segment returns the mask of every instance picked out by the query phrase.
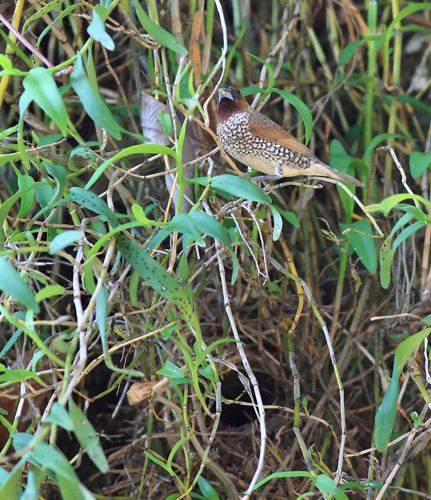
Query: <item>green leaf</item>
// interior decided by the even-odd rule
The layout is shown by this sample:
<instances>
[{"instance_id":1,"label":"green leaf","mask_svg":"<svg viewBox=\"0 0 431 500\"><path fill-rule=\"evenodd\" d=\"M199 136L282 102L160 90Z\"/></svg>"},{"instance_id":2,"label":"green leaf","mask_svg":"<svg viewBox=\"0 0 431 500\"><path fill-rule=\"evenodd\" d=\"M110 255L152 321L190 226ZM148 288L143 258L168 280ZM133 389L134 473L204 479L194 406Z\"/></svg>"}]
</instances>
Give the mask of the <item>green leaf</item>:
<instances>
[{"instance_id":1,"label":"green leaf","mask_svg":"<svg viewBox=\"0 0 431 500\"><path fill-rule=\"evenodd\" d=\"M144 451L145 456L150 460L161 467L163 469L171 476L175 474L173 470L167 466L164 462L149 452L148 451Z\"/></svg>"},{"instance_id":2,"label":"green leaf","mask_svg":"<svg viewBox=\"0 0 431 500\"><path fill-rule=\"evenodd\" d=\"M73 422L69 414L64 407L57 402L55 402L52 407L50 412L46 420L46 422L52 423L57 425L61 427L70 432L72 432L74 428Z\"/></svg>"},{"instance_id":3,"label":"green leaf","mask_svg":"<svg viewBox=\"0 0 431 500\"><path fill-rule=\"evenodd\" d=\"M260 188L250 181L244 178L238 176L227 174L222 175L211 178L210 182L211 188L223 196L227 193L234 196L248 200L267 204L271 204L271 198L266 194Z\"/></svg>"},{"instance_id":4,"label":"green leaf","mask_svg":"<svg viewBox=\"0 0 431 500\"><path fill-rule=\"evenodd\" d=\"M131 205L131 210L136 220L137 221L145 225L157 226L161 226L164 224L161 222L155 221L148 218L145 212L141 206L135 203Z\"/></svg>"},{"instance_id":5,"label":"green leaf","mask_svg":"<svg viewBox=\"0 0 431 500\"><path fill-rule=\"evenodd\" d=\"M408 104L422 113L431 118L431 105L428 104L429 100L424 95L424 100L418 99L411 95L403 94L398 95L394 95L390 97L399 102Z\"/></svg>"},{"instance_id":6,"label":"green leaf","mask_svg":"<svg viewBox=\"0 0 431 500\"><path fill-rule=\"evenodd\" d=\"M46 467L55 473L57 482L60 488L61 495L63 500L91 500L94 498L90 493L80 482L69 462L63 454L46 443L37 443L34 447L25 457L40 467Z\"/></svg>"},{"instance_id":7,"label":"green leaf","mask_svg":"<svg viewBox=\"0 0 431 500\"><path fill-rule=\"evenodd\" d=\"M105 20L105 11L106 9L99 5L96 5L93 9L93 15L92 20L90 24L87 28L88 34L95 40L99 42L107 49L112 51L116 47L112 39L105 29L104 18Z\"/></svg>"},{"instance_id":8,"label":"green leaf","mask_svg":"<svg viewBox=\"0 0 431 500\"><path fill-rule=\"evenodd\" d=\"M210 483L202 476L200 476L197 481L198 485L205 500L220 500L220 497Z\"/></svg>"},{"instance_id":9,"label":"green leaf","mask_svg":"<svg viewBox=\"0 0 431 500\"><path fill-rule=\"evenodd\" d=\"M70 199L81 206L86 208L96 213L104 216L114 228L119 225L117 219L114 214L109 208L105 202L95 194L85 189L77 187L70 188Z\"/></svg>"},{"instance_id":10,"label":"green leaf","mask_svg":"<svg viewBox=\"0 0 431 500\"><path fill-rule=\"evenodd\" d=\"M334 480L326 475L322 474L317 477L315 481L315 485L320 491L324 496L329 495L333 496L337 500L348 500L347 495L339 488L337 486Z\"/></svg>"},{"instance_id":11,"label":"green leaf","mask_svg":"<svg viewBox=\"0 0 431 500\"><path fill-rule=\"evenodd\" d=\"M392 378L382 401L382 402L377 411L375 419L374 433L374 437L377 450L381 452L385 449L388 443L389 443L396 417L397 409L397 402L399 390L398 389L398 378Z\"/></svg>"},{"instance_id":12,"label":"green leaf","mask_svg":"<svg viewBox=\"0 0 431 500\"><path fill-rule=\"evenodd\" d=\"M1 481L0 492L0 498L7 499L16 499L20 498L22 473L24 466L24 462L20 461L8 474L6 478ZM2 474L1 478L5 474Z\"/></svg>"},{"instance_id":13,"label":"green leaf","mask_svg":"<svg viewBox=\"0 0 431 500\"><path fill-rule=\"evenodd\" d=\"M393 372L393 376L399 378L408 360L415 351L429 334L431 332L431 328L425 328L419 332L407 338L400 343L397 348L395 352Z\"/></svg>"},{"instance_id":14,"label":"green leaf","mask_svg":"<svg viewBox=\"0 0 431 500\"><path fill-rule=\"evenodd\" d=\"M88 80L83 67L82 57L78 51L77 59L74 66L74 69L70 76L70 80L72 87L78 96L86 112L95 123L106 130L113 137L118 140L121 139L121 135L122 127L117 123L108 107L102 99L98 92L93 89Z\"/></svg>"},{"instance_id":15,"label":"green leaf","mask_svg":"<svg viewBox=\"0 0 431 500\"><path fill-rule=\"evenodd\" d=\"M370 273L375 273L377 269L377 254L375 240L373 236L373 231L369 222L365 220L361 220L349 225L341 225L345 227L352 229L345 233L346 238L353 247L355 251L360 258L362 262Z\"/></svg>"},{"instance_id":16,"label":"green leaf","mask_svg":"<svg viewBox=\"0 0 431 500\"><path fill-rule=\"evenodd\" d=\"M406 200L415 200L425 205L429 209L431 210L431 203L419 195L413 195L406 193L392 195L386 198L378 204L374 204L369 207L366 207L366 211L374 211L381 210L386 217L390 211L400 203Z\"/></svg>"},{"instance_id":17,"label":"green leaf","mask_svg":"<svg viewBox=\"0 0 431 500\"><path fill-rule=\"evenodd\" d=\"M393 367L392 378L381 404L376 413L374 435L377 451L383 452L390 440L395 422L397 410L397 401L399 392L398 387L398 380L408 360L414 352L420 345L425 338L431 333L431 328L426 328L409 337L399 344L395 352L394 363Z\"/></svg>"},{"instance_id":18,"label":"green leaf","mask_svg":"<svg viewBox=\"0 0 431 500\"><path fill-rule=\"evenodd\" d=\"M22 330L36 345L45 355L55 363L62 367L66 366L65 365L64 361L54 354L43 341L40 337L35 331L35 330L27 326L25 321L19 320L16 316L12 314L0 303L0 313L3 314L7 321L18 329ZM1 275L1 269L0 272Z\"/></svg>"},{"instance_id":19,"label":"green leaf","mask_svg":"<svg viewBox=\"0 0 431 500\"><path fill-rule=\"evenodd\" d=\"M379 257L380 263L380 279L381 285L384 289L388 289L391 279L391 268L393 260L395 254L395 250L390 247L390 242L387 244L382 244Z\"/></svg>"},{"instance_id":20,"label":"green leaf","mask_svg":"<svg viewBox=\"0 0 431 500\"><path fill-rule=\"evenodd\" d=\"M166 136L170 137L172 130L172 122L170 114L166 112L161 111L159 115L159 119L162 126L164 132Z\"/></svg>"},{"instance_id":21,"label":"green leaf","mask_svg":"<svg viewBox=\"0 0 431 500\"><path fill-rule=\"evenodd\" d=\"M1 73L1 77L5 74L15 75L22 76L27 74L28 73L15 69L12 65L10 58L3 54L0 54L0 64L4 69Z\"/></svg>"},{"instance_id":22,"label":"green leaf","mask_svg":"<svg viewBox=\"0 0 431 500\"><path fill-rule=\"evenodd\" d=\"M108 292L104 286L99 293L96 299L96 322L99 329L105 364L109 369L118 373L123 373L130 376L142 377L143 375L140 371L123 368L119 368L114 365L112 361L108 346L106 326L107 324Z\"/></svg>"},{"instance_id":23,"label":"green leaf","mask_svg":"<svg viewBox=\"0 0 431 500\"><path fill-rule=\"evenodd\" d=\"M60 165L56 165L48 162L43 162L43 164L50 176L52 176L56 181L56 191L53 197L55 199L62 195L64 188L66 184L68 172L66 168Z\"/></svg>"},{"instance_id":24,"label":"green leaf","mask_svg":"<svg viewBox=\"0 0 431 500\"><path fill-rule=\"evenodd\" d=\"M389 133L382 133L374 137L368 146L363 156L363 160L366 160L373 152L378 145L383 142L389 140L387 139L404 138L405 140L405 136L399 134Z\"/></svg>"},{"instance_id":25,"label":"green leaf","mask_svg":"<svg viewBox=\"0 0 431 500\"><path fill-rule=\"evenodd\" d=\"M172 156L178 164L180 160L176 152L172 149L166 146L154 144L142 144L125 148L112 157L104 161L97 169L86 184L85 188L88 189L94 185L94 184L111 164L121 159L134 154L159 154Z\"/></svg>"},{"instance_id":26,"label":"green leaf","mask_svg":"<svg viewBox=\"0 0 431 500\"><path fill-rule=\"evenodd\" d=\"M260 93L264 96L269 95L273 89L275 84L275 80L274 71L269 60L263 58L253 54L249 52L246 53L253 59L259 62L266 67L267 73L267 79L268 81L266 89L264 89L257 87L256 93Z\"/></svg>"},{"instance_id":27,"label":"green leaf","mask_svg":"<svg viewBox=\"0 0 431 500\"><path fill-rule=\"evenodd\" d=\"M426 223L422 221L417 221L404 229L400 233L396 238L394 241L393 246L393 250L396 250L400 245L402 243L408 238L412 236L414 233L423 228L426 226Z\"/></svg>"},{"instance_id":28,"label":"green leaf","mask_svg":"<svg viewBox=\"0 0 431 500\"><path fill-rule=\"evenodd\" d=\"M14 434L13 434L12 438L13 446L18 452L29 446L33 438L33 435L29 433L22 432L18 432Z\"/></svg>"},{"instance_id":29,"label":"green leaf","mask_svg":"<svg viewBox=\"0 0 431 500\"><path fill-rule=\"evenodd\" d=\"M347 153L342 143L339 140L335 139L330 142L329 164L336 168L339 171L352 175L354 174L352 164L355 159ZM341 188L337 187L337 190L343 205L347 220L350 220L354 207L354 200ZM353 190L355 189L353 185Z\"/></svg>"},{"instance_id":30,"label":"green leaf","mask_svg":"<svg viewBox=\"0 0 431 500\"><path fill-rule=\"evenodd\" d=\"M283 224L282 218L278 209L273 205L269 205L273 218L273 231L272 240L276 242L279 238L282 230Z\"/></svg>"},{"instance_id":31,"label":"green leaf","mask_svg":"<svg viewBox=\"0 0 431 500\"><path fill-rule=\"evenodd\" d=\"M55 284L57 285L47 285L43 288L37 293L35 298L38 303L42 302L44 300L55 296L64 295L65 291L65 287Z\"/></svg>"},{"instance_id":32,"label":"green leaf","mask_svg":"<svg viewBox=\"0 0 431 500\"><path fill-rule=\"evenodd\" d=\"M257 482L253 489L254 492L265 484L273 479L301 477L309 478L309 479L313 480L314 478L313 474L309 472L305 471L288 471L284 472L279 472L273 473L269 475Z\"/></svg>"},{"instance_id":33,"label":"green leaf","mask_svg":"<svg viewBox=\"0 0 431 500\"><path fill-rule=\"evenodd\" d=\"M413 178L416 179L420 178L425 171L431 166L431 153L423 153L415 151L410 154L409 159L410 171Z\"/></svg>"},{"instance_id":34,"label":"green leaf","mask_svg":"<svg viewBox=\"0 0 431 500\"><path fill-rule=\"evenodd\" d=\"M143 250L131 241L124 237L120 237L117 241L117 247L126 260L156 292L173 304L177 305L184 315L186 320L193 322L195 328L199 328L191 299L191 288L182 286L177 281L173 276L166 272L164 268L153 258L147 252Z\"/></svg>"},{"instance_id":35,"label":"green leaf","mask_svg":"<svg viewBox=\"0 0 431 500\"><path fill-rule=\"evenodd\" d=\"M166 360L163 365L156 373L160 375L165 376L169 378L176 379L183 378L184 374L183 370L168 360Z\"/></svg>"},{"instance_id":36,"label":"green leaf","mask_svg":"<svg viewBox=\"0 0 431 500\"><path fill-rule=\"evenodd\" d=\"M28 473L27 484L25 490L21 496L20 495L20 500L38 500L39 496L39 490L37 478L35 472L30 469ZM44 478L40 478L41 480Z\"/></svg>"},{"instance_id":37,"label":"green leaf","mask_svg":"<svg viewBox=\"0 0 431 500\"><path fill-rule=\"evenodd\" d=\"M34 187L35 183L34 179L28 175L19 175L18 180L19 191L21 194L21 204L20 209L18 214L18 218L22 218L26 217L32 206L34 201L35 193Z\"/></svg>"},{"instance_id":38,"label":"green leaf","mask_svg":"<svg viewBox=\"0 0 431 500\"><path fill-rule=\"evenodd\" d=\"M187 234L200 244L203 245L201 234L206 234L223 243L227 248L231 249L231 245L228 233L224 227L213 217L201 211L194 211L187 214L179 214L175 216L170 223L165 226L165 229L170 232L177 231Z\"/></svg>"},{"instance_id":39,"label":"green leaf","mask_svg":"<svg viewBox=\"0 0 431 500\"><path fill-rule=\"evenodd\" d=\"M6 481L9 475L9 472L4 469L0 467L0 487Z\"/></svg>"},{"instance_id":40,"label":"green leaf","mask_svg":"<svg viewBox=\"0 0 431 500\"><path fill-rule=\"evenodd\" d=\"M54 79L49 70L45 68L39 67L31 70L27 76L23 79L23 85L27 93L27 98L35 101L42 109L56 124L60 130L64 137L67 135L67 129L68 115L61 96Z\"/></svg>"},{"instance_id":41,"label":"green leaf","mask_svg":"<svg viewBox=\"0 0 431 500\"><path fill-rule=\"evenodd\" d=\"M278 93L280 95L296 108L302 119L304 123L306 135L306 144L308 144L311 138L313 119L310 111L306 104L299 98L293 94L289 92L279 89L274 88L274 92Z\"/></svg>"},{"instance_id":42,"label":"green leaf","mask_svg":"<svg viewBox=\"0 0 431 500\"><path fill-rule=\"evenodd\" d=\"M187 50L172 34L154 22L150 18L140 4L139 0L134 1L137 16L144 30L149 34L162 45L173 51L181 56L184 56L188 54Z\"/></svg>"},{"instance_id":43,"label":"green leaf","mask_svg":"<svg viewBox=\"0 0 431 500\"><path fill-rule=\"evenodd\" d=\"M358 39L359 40L355 40L347 45L343 50L340 55L338 63L338 67L342 67L347 64L350 60L364 43L364 40Z\"/></svg>"},{"instance_id":44,"label":"green leaf","mask_svg":"<svg viewBox=\"0 0 431 500\"><path fill-rule=\"evenodd\" d=\"M67 230L57 235L51 242L49 246L49 251L52 255L57 253L67 247L70 246L78 241L83 238L84 234L81 230Z\"/></svg>"},{"instance_id":45,"label":"green leaf","mask_svg":"<svg viewBox=\"0 0 431 500\"><path fill-rule=\"evenodd\" d=\"M79 443L83 447L87 454L102 473L107 473L109 470L109 465L103 450L100 444L99 438L97 434L86 416L71 398L69 405L70 416L72 421L75 434Z\"/></svg>"},{"instance_id":46,"label":"green leaf","mask_svg":"<svg viewBox=\"0 0 431 500\"><path fill-rule=\"evenodd\" d=\"M41 385L44 386L46 385L36 373L32 371L24 369L16 369L12 370L6 371L0 374L0 382L14 382L26 380L30 378L34 380Z\"/></svg>"},{"instance_id":47,"label":"green leaf","mask_svg":"<svg viewBox=\"0 0 431 500\"><path fill-rule=\"evenodd\" d=\"M298 219L295 213L291 211L289 211L283 210L278 207L277 208L278 210L285 220L290 223L293 227L297 228L301 227Z\"/></svg>"},{"instance_id":48,"label":"green leaf","mask_svg":"<svg viewBox=\"0 0 431 500\"><path fill-rule=\"evenodd\" d=\"M166 230L170 232L177 231L184 234L188 236L198 243L200 246L204 246L204 242L202 238L201 233L192 219L188 214L176 214L166 227Z\"/></svg>"},{"instance_id":49,"label":"green leaf","mask_svg":"<svg viewBox=\"0 0 431 500\"><path fill-rule=\"evenodd\" d=\"M62 476L72 482L78 483L79 481L70 463L62 453L49 445L45 443L37 443L27 455L30 460L34 461L40 467L47 467L53 471L58 475Z\"/></svg>"},{"instance_id":50,"label":"green leaf","mask_svg":"<svg viewBox=\"0 0 431 500\"><path fill-rule=\"evenodd\" d=\"M0 289L15 299L19 303L27 308L36 312L39 312L39 306L31 289L20 275L13 267L5 257L0 256Z\"/></svg>"}]
</instances>

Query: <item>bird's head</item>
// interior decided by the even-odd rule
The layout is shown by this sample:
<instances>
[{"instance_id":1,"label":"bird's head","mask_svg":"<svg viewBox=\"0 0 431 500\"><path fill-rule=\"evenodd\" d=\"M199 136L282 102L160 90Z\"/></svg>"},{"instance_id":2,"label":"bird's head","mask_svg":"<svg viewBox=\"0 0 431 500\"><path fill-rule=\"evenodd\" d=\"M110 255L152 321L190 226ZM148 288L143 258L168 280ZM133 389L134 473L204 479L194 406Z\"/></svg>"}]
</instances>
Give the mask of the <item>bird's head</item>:
<instances>
[{"instance_id":1,"label":"bird's head","mask_svg":"<svg viewBox=\"0 0 431 500\"><path fill-rule=\"evenodd\" d=\"M240 91L236 88L231 86L226 85L218 89L217 102L217 108L218 118L220 122L228 118L233 114L239 112L248 110L249 105L244 97L242 96Z\"/></svg>"}]
</instances>

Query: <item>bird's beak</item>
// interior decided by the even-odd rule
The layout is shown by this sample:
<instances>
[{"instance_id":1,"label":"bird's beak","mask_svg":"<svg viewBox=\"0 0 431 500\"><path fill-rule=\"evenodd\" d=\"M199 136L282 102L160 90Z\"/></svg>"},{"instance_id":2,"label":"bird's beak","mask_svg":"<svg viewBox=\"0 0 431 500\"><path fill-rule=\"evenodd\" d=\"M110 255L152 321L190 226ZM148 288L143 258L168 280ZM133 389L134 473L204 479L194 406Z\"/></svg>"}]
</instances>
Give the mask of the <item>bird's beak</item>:
<instances>
[{"instance_id":1,"label":"bird's beak","mask_svg":"<svg viewBox=\"0 0 431 500\"><path fill-rule=\"evenodd\" d=\"M218 103L220 103L223 98L226 98L231 100L234 101L234 98L230 90L226 88L222 87L223 88L218 89Z\"/></svg>"}]
</instances>

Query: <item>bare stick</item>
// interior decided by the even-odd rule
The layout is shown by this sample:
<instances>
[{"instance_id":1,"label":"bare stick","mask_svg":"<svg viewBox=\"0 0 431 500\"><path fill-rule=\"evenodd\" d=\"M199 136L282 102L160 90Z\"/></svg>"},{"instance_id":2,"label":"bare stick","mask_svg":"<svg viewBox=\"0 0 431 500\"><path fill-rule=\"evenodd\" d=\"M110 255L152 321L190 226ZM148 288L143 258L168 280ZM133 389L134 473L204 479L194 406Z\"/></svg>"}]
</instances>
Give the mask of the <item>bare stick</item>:
<instances>
[{"instance_id":1,"label":"bare stick","mask_svg":"<svg viewBox=\"0 0 431 500\"><path fill-rule=\"evenodd\" d=\"M346 439L346 424L345 413L344 390L337 364L336 358L327 326L318 308L314 298L308 286L305 281L292 274L287 271L274 259L270 257L271 262L277 270L296 282L299 282L302 287L315 316L319 323L324 334L328 349L339 392L341 429L340 446L337 468L335 479L336 484L340 481L342 473L344 451Z\"/></svg>"},{"instance_id":2,"label":"bare stick","mask_svg":"<svg viewBox=\"0 0 431 500\"><path fill-rule=\"evenodd\" d=\"M217 251L217 257L222 288L225 309L234 337L237 342L237 349L248 378L252 387L256 401L257 411L260 429L260 449L258 463L256 467L255 472L251 481L241 500L248 500L263 470L265 454L267 434L265 420L265 411L258 383L249 362L242 344L232 311L228 292L224 264L220 251L220 243L215 239L215 244Z\"/></svg>"},{"instance_id":3,"label":"bare stick","mask_svg":"<svg viewBox=\"0 0 431 500\"><path fill-rule=\"evenodd\" d=\"M407 178L404 170L394 150L391 145L387 145L379 148L377 149L389 151L390 155L391 155L394 162L401 175L401 180L402 184L407 192L412 195L414 195L413 191L411 189L407 183ZM419 208L419 204L417 200L413 199L414 203L417 208Z\"/></svg>"},{"instance_id":4,"label":"bare stick","mask_svg":"<svg viewBox=\"0 0 431 500\"><path fill-rule=\"evenodd\" d=\"M52 67L51 62L32 45L26 38L22 36L18 30L14 28L4 16L0 13L0 21L7 27L9 31L13 33L18 40L29 50L38 58L48 67Z\"/></svg>"},{"instance_id":5,"label":"bare stick","mask_svg":"<svg viewBox=\"0 0 431 500\"><path fill-rule=\"evenodd\" d=\"M209 119L208 108L209 104L216 93L223 79L225 72L226 63L227 45L227 27L222 6L219 0L215 0L215 4L220 18L220 23L222 28L223 38L223 45L220 58L219 59L213 68L206 82L210 82L215 73L219 68L222 64L222 70L218 81L213 90L205 102L203 106L205 120L205 124L208 128L209 124ZM206 84L202 85L202 89L204 88Z\"/></svg>"}]
</instances>

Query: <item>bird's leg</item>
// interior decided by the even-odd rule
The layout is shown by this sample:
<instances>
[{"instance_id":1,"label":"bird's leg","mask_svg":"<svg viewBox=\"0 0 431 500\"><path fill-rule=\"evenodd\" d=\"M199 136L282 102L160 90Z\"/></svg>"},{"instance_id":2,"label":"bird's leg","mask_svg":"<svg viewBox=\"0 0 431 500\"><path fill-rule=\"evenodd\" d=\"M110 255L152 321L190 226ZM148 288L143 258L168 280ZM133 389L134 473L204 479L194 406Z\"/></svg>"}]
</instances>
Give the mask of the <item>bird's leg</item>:
<instances>
[{"instance_id":1,"label":"bird's leg","mask_svg":"<svg viewBox=\"0 0 431 500\"><path fill-rule=\"evenodd\" d=\"M274 168L274 175L266 175L255 177L254 180L259 181L268 181L279 180L283 178L283 173L282 164L276 163L275 167Z\"/></svg>"},{"instance_id":2,"label":"bird's leg","mask_svg":"<svg viewBox=\"0 0 431 500\"><path fill-rule=\"evenodd\" d=\"M283 169L281 164L277 163L276 164L274 168L274 173L275 177L279 178L279 179L283 177Z\"/></svg>"}]
</instances>

